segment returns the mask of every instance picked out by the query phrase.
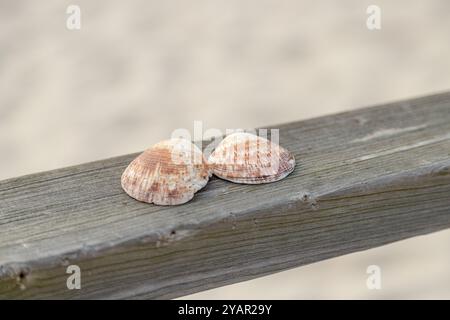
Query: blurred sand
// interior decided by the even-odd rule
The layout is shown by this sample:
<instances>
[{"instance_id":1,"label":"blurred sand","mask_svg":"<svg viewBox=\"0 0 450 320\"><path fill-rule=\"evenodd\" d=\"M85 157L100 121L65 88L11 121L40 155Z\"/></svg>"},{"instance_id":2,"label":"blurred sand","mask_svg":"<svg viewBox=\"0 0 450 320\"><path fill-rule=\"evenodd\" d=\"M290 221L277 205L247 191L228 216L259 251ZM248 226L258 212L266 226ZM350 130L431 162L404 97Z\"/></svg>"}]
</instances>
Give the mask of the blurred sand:
<instances>
[{"instance_id":1,"label":"blurred sand","mask_svg":"<svg viewBox=\"0 0 450 320\"><path fill-rule=\"evenodd\" d=\"M360 1L277 1L259 0L141 1L96 0L60 1L0 0L0 180L11 177L138 151L169 135L176 128L193 129L193 120L202 120L205 128L248 128L302 119L384 102L442 91L450 89L449 1ZM203 293L201 297L293 298L396 297L423 298L450 298L450 231L327 261L247 283ZM381 265L387 282L380 292L368 291L365 286L365 268L368 263ZM370 31L365 27L366 9L369 4L378 4L382 11L382 30ZM65 25L66 9L69 4L79 4L82 14L82 29L70 32Z\"/></svg>"}]
</instances>

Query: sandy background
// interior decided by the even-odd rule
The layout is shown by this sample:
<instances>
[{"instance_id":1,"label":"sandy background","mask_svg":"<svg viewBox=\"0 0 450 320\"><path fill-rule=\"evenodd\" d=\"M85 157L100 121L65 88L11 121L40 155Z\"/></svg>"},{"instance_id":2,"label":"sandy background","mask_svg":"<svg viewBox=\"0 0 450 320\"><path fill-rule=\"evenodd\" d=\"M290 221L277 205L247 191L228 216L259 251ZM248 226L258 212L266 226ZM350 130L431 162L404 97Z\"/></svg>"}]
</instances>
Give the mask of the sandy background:
<instances>
[{"instance_id":1,"label":"sandy background","mask_svg":"<svg viewBox=\"0 0 450 320\"><path fill-rule=\"evenodd\" d=\"M450 89L450 20L448 16L450 1L438 1L365 1L357 0L335 1L213 0L191 1L122 1L0 0L0 179L66 166L141 150L166 137L176 128L193 129L193 120L202 120L205 128L247 128L302 119ZM361 253L349 255L252 281L209 291L190 297L227 298L450 298L450 231L405 241ZM365 269L370 263L382 267L383 289L378 291L367 290ZM380 5L382 12L382 30L370 32L366 27L366 7L371 4ZM66 30L66 8L70 3L81 6L82 30Z\"/></svg>"}]
</instances>

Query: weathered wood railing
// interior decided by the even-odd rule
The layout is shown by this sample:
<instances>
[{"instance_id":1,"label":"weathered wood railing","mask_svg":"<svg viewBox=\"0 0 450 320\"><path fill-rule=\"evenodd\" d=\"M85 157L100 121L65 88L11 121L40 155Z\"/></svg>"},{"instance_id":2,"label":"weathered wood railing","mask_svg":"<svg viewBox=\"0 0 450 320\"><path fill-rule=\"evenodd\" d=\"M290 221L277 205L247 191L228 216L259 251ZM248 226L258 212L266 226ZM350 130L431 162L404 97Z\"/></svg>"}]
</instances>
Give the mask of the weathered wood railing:
<instances>
[{"instance_id":1,"label":"weathered wood railing","mask_svg":"<svg viewBox=\"0 0 450 320\"><path fill-rule=\"evenodd\" d=\"M278 271L428 233L450 227L450 94L442 94L284 125L280 126L280 143L295 154L298 164L294 173L284 180L276 183L256 186L234 184L214 178L189 204L173 207L161 207L140 203L128 197L120 188L120 174L135 154L53 171L36 174L0 182L0 298L171 298L272 273ZM81 290L69 290L66 285L68 264L81 267Z\"/></svg>"}]
</instances>

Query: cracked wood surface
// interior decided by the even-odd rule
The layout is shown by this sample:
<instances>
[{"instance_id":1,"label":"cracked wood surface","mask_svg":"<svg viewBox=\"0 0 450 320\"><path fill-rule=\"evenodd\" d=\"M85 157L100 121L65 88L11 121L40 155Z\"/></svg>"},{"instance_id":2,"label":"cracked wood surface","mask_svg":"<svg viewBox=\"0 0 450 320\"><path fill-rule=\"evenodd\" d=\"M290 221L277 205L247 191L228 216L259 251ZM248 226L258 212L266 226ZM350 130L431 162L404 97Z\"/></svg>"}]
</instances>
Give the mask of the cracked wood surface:
<instances>
[{"instance_id":1,"label":"cracked wood surface","mask_svg":"<svg viewBox=\"0 0 450 320\"><path fill-rule=\"evenodd\" d=\"M280 144L294 153L297 163L295 171L283 181L264 185L239 185L215 178L187 204L171 207L161 207L138 202L127 196L120 187L120 176L125 167L137 154L124 156L62 169L7 180L0 182L0 298L170 298L249 279L333 257L444 229L450 227L450 93L441 94L338 114L279 126ZM71 263L81 267L81 290L68 290L66 269Z\"/></svg>"}]
</instances>

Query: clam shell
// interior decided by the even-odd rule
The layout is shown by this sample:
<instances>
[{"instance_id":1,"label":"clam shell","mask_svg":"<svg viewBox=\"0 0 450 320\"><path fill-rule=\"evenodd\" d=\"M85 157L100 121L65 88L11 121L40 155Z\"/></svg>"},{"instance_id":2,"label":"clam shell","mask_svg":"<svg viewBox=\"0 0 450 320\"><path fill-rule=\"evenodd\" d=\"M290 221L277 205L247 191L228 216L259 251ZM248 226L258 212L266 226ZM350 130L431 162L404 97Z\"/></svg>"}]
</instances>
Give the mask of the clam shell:
<instances>
[{"instance_id":1,"label":"clam shell","mask_svg":"<svg viewBox=\"0 0 450 320\"><path fill-rule=\"evenodd\" d=\"M259 184L273 182L283 179L293 171L295 166L295 161L294 157L289 151L274 143L264 138L248 133L235 133L228 136L221 142L210 156L208 161L214 174L219 177L226 180L237 183L252 184Z\"/></svg>"},{"instance_id":2,"label":"clam shell","mask_svg":"<svg viewBox=\"0 0 450 320\"><path fill-rule=\"evenodd\" d=\"M122 187L127 194L135 199L143 202L152 203L159 205L175 205L185 203L192 199L195 193L204 187L207 183L211 174L208 166L200 149L189 141L182 139L171 139L156 144L144 152L131 162L122 175L121 182Z\"/></svg>"}]
</instances>

